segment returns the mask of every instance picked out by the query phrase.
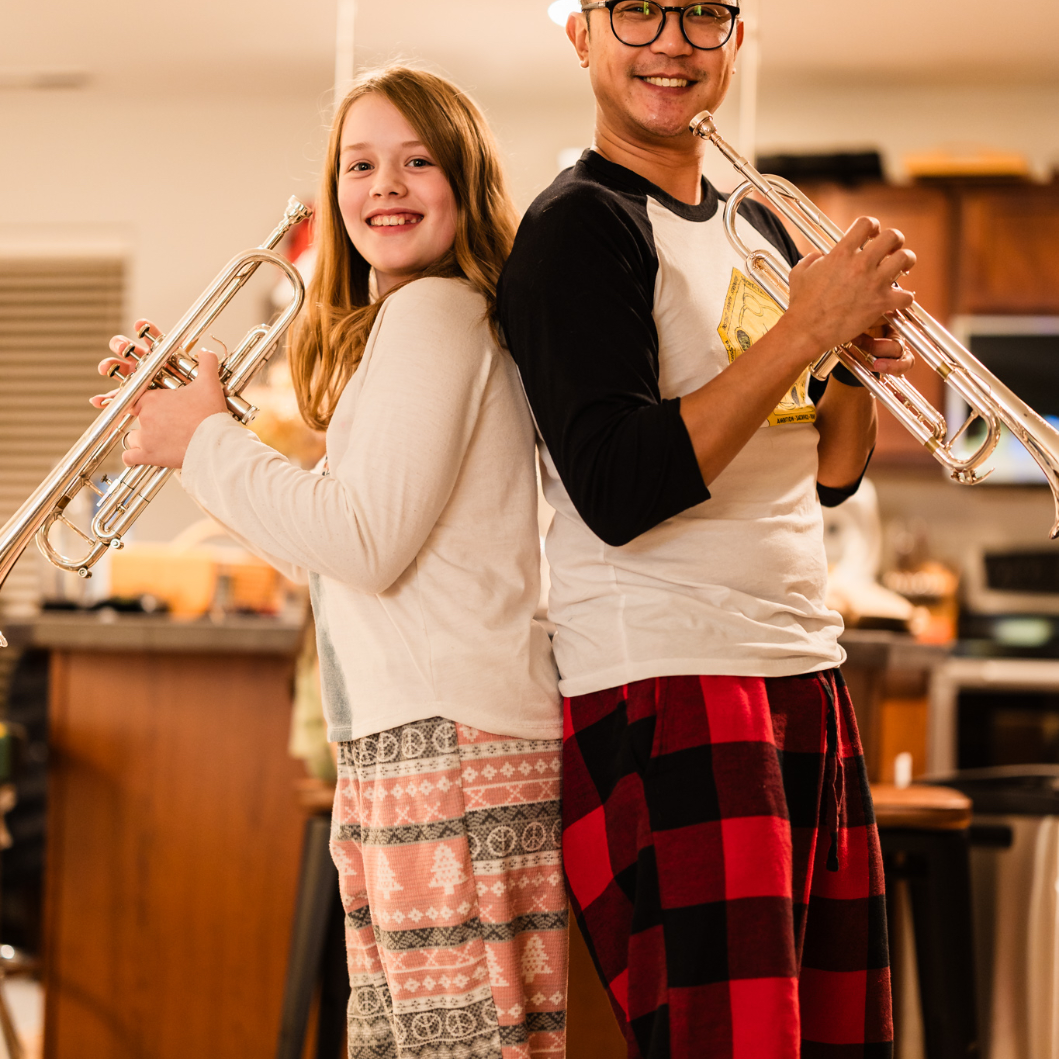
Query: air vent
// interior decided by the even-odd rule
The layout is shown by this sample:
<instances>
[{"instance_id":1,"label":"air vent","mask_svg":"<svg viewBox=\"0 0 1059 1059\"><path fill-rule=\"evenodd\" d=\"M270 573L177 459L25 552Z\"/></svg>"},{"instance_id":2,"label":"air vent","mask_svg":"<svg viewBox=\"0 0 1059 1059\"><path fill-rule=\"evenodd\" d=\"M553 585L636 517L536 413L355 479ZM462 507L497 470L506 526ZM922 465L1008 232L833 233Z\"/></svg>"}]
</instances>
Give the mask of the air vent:
<instances>
[{"instance_id":1,"label":"air vent","mask_svg":"<svg viewBox=\"0 0 1059 1059\"><path fill-rule=\"evenodd\" d=\"M97 374L96 365L106 354L108 339L120 330L125 276L124 261L113 258L0 258L0 526L7 521L98 414L87 402L105 381ZM34 612L39 602L41 562L36 549L29 549L0 590L0 611L17 616Z\"/></svg>"}]
</instances>

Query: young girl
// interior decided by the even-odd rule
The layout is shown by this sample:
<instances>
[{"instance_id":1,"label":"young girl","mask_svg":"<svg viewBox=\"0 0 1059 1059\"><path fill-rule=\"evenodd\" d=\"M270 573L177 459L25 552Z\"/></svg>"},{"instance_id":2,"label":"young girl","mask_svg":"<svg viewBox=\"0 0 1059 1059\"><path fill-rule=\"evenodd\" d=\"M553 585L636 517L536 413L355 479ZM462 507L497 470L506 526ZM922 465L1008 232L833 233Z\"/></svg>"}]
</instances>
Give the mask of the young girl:
<instances>
[{"instance_id":1,"label":"young girl","mask_svg":"<svg viewBox=\"0 0 1059 1059\"><path fill-rule=\"evenodd\" d=\"M565 1044L567 916L560 859L560 717L555 675L546 632L532 620L540 589L533 429L515 369L490 324L497 280L516 225L491 133L475 105L453 85L430 74L396 66L362 77L336 111L317 211L317 264L289 359L306 421L328 432L323 474L301 471L236 423L225 410L213 354L201 353L199 379L179 391L153 391L144 398L124 462L181 467L184 489L236 536L289 575L309 575L330 738L340 744L332 844L345 906L351 993L348 1024L350 1057L563 1057ZM123 360L133 343L119 335L101 371Z\"/></svg>"}]
</instances>

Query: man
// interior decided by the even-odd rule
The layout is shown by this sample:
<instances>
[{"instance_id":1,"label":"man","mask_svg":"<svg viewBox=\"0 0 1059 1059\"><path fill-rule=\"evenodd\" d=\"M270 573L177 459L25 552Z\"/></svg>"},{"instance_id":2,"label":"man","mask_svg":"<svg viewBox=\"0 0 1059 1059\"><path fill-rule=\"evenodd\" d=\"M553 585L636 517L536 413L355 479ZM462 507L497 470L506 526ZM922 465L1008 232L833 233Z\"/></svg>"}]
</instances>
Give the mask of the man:
<instances>
[{"instance_id":1,"label":"man","mask_svg":"<svg viewBox=\"0 0 1059 1059\"><path fill-rule=\"evenodd\" d=\"M525 217L499 291L499 317L538 423L545 493L557 513L548 537L554 646L565 698L564 858L575 912L628 1042L630 1056L811 1057L889 1056L892 1036L881 860L851 703L841 677L840 617L823 606L826 579L820 503L837 504L856 490L875 440L874 400L844 369L823 388L810 385L806 367L828 349L857 338L880 372L905 373L913 362L897 342L863 335L884 313L910 305L911 295L893 286L916 262L898 234L862 217L828 256L811 255L793 269L791 306L785 316L751 280L724 236L718 193L701 177L705 143L687 132L693 115L721 104L731 82L743 30L735 6L585 0L566 28L596 93L595 147L539 197ZM771 244L794 265L798 253L774 215L748 203L739 222L747 244Z\"/></svg>"}]
</instances>

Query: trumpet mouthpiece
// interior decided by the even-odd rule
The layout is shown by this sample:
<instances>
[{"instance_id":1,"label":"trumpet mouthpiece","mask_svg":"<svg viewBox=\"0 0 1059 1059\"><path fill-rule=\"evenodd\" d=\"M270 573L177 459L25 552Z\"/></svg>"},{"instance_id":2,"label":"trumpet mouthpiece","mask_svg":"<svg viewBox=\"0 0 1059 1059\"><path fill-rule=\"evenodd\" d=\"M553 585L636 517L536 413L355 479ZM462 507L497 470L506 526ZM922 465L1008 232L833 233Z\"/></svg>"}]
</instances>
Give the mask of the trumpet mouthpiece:
<instances>
[{"instance_id":1,"label":"trumpet mouthpiece","mask_svg":"<svg viewBox=\"0 0 1059 1059\"><path fill-rule=\"evenodd\" d=\"M716 126L711 112L707 111L703 111L696 115L692 120L689 126L690 131L694 134L704 139L710 139L716 132Z\"/></svg>"}]
</instances>

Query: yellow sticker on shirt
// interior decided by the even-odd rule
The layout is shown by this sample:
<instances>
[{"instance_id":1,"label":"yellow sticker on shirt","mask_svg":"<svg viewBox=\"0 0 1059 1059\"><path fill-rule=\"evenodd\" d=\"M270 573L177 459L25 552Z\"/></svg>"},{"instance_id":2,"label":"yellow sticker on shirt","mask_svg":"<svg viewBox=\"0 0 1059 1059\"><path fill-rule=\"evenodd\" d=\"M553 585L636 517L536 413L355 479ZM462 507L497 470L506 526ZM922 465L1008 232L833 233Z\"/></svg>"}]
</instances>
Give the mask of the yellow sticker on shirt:
<instances>
[{"instance_id":1,"label":"yellow sticker on shirt","mask_svg":"<svg viewBox=\"0 0 1059 1059\"><path fill-rule=\"evenodd\" d=\"M726 347L730 364L775 326L784 313L765 290L744 275L737 269L733 269L732 279L726 298L718 333ZM771 426L795 423L810 423L815 421L816 411L808 395L808 368L768 418L766 425Z\"/></svg>"}]
</instances>

